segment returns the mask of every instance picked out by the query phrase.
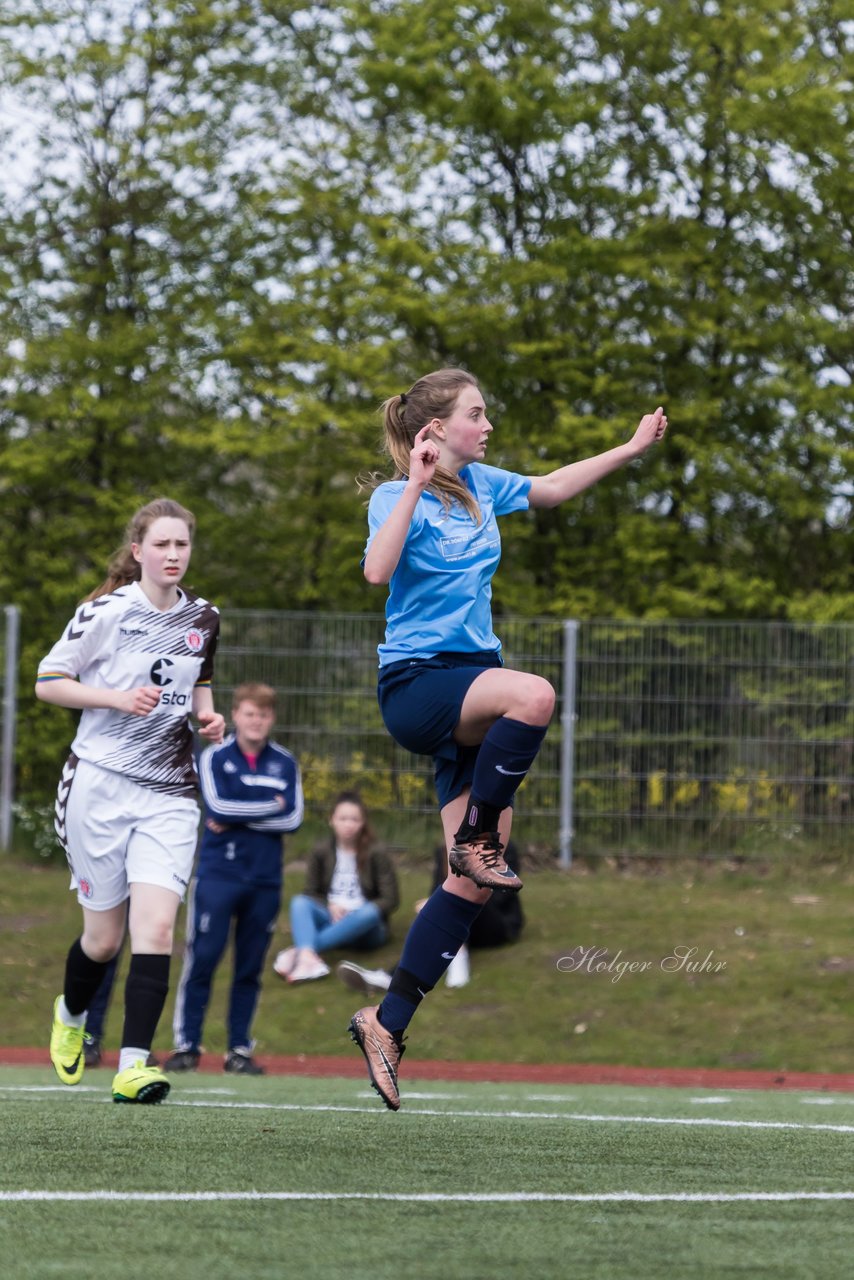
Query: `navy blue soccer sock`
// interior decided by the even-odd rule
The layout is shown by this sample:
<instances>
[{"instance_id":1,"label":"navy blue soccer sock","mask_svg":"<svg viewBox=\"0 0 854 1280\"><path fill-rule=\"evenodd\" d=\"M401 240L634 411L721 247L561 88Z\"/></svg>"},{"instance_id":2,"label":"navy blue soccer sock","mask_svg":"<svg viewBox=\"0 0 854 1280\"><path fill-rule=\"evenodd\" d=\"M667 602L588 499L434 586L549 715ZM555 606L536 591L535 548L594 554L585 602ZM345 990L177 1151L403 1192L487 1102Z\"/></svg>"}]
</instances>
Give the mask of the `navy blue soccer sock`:
<instances>
[{"instance_id":1,"label":"navy blue soccer sock","mask_svg":"<svg viewBox=\"0 0 854 1280\"><path fill-rule=\"evenodd\" d=\"M532 726L507 717L501 717L490 727L478 751L466 815L456 837L463 840L480 832L496 830L501 812L508 807L534 761L546 734L548 726Z\"/></svg>"},{"instance_id":2,"label":"navy blue soccer sock","mask_svg":"<svg viewBox=\"0 0 854 1280\"><path fill-rule=\"evenodd\" d=\"M436 985L467 938L472 925L484 905L450 893L440 886L434 892L414 920L405 941L400 961L393 975L391 985L378 1010L378 1021L391 1033L400 1033L407 1027L423 997Z\"/></svg>"}]
</instances>

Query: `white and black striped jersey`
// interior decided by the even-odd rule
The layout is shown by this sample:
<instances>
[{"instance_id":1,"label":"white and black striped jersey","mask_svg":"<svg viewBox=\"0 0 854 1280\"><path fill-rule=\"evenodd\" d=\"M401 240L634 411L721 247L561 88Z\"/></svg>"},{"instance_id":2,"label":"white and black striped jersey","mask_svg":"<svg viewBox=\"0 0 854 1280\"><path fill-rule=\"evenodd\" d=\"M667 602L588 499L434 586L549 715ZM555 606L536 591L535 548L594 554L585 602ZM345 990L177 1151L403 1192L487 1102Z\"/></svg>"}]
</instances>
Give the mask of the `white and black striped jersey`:
<instances>
[{"instance_id":1,"label":"white and black striped jersey","mask_svg":"<svg viewBox=\"0 0 854 1280\"><path fill-rule=\"evenodd\" d=\"M136 581L81 605L65 632L39 665L38 682L70 676L91 687L130 690L147 684L162 688L160 703L144 718L110 709L83 708L71 751L79 758L120 774L139 784L167 794L192 795L198 786L189 721L194 687L210 685L219 630L219 613L211 603L180 587L178 602L166 612L156 609Z\"/></svg>"}]
</instances>

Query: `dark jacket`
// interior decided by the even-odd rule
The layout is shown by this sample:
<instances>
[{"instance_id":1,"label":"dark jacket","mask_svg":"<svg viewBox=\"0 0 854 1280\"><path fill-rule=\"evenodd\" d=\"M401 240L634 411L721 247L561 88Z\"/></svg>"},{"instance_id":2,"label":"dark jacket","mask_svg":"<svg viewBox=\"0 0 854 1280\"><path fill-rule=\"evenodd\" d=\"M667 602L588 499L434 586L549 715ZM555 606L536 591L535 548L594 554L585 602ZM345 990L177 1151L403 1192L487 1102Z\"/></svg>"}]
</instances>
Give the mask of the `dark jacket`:
<instances>
[{"instance_id":1,"label":"dark jacket","mask_svg":"<svg viewBox=\"0 0 854 1280\"><path fill-rule=\"evenodd\" d=\"M359 875L360 886L367 901L376 903L385 921L399 905L399 890L397 874L390 856L381 849L372 849ZM330 890L336 859L334 839L315 847L310 855L306 871L305 893L325 903Z\"/></svg>"},{"instance_id":2,"label":"dark jacket","mask_svg":"<svg viewBox=\"0 0 854 1280\"><path fill-rule=\"evenodd\" d=\"M226 828L217 834L205 826L200 847L197 875L263 886L278 886L282 880L283 834L297 830L303 819L303 796L299 766L294 756L277 743L268 742L261 751L253 768L237 745L236 736L231 734L219 745L209 747L201 756L199 764L200 783L206 816ZM277 801L277 797L284 799L284 807Z\"/></svg>"}]
</instances>

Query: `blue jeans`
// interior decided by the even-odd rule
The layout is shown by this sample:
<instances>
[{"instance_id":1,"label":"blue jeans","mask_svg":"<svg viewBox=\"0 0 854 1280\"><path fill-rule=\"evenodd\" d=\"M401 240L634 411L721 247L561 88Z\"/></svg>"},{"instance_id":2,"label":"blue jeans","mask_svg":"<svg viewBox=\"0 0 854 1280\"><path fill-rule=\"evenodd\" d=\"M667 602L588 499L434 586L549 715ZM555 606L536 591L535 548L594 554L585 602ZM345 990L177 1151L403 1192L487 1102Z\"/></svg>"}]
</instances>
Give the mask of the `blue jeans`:
<instances>
[{"instance_id":1,"label":"blue jeans","mask_svg":"<svg viewBox=\"0 0 854 1280\"><path fill-rule=\"evenodd\" d=\"M294 946L310 948L319 953L328 950L351 946L366 950L380 947L388 938L388 931L377 905L369 902L347 914L334 924L329 909L308 895L298 894L290 902L290 917Z\"/></svg>"}]
</instances>

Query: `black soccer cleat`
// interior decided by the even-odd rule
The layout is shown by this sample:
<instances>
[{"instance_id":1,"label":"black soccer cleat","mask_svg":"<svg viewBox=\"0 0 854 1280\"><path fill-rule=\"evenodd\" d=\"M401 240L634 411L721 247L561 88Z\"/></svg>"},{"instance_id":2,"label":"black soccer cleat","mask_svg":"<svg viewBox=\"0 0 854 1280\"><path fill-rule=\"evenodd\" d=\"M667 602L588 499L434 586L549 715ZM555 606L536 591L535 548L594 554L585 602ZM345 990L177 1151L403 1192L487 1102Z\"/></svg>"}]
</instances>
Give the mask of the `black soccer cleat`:
<instances>
[{"instance_id":1,"label":"black soccer cleat","mask_svg":"<svg viewBox=\"0 0 854 1280\"><path fill-rule=\"evenodd\" d=\"M198 1050L190 1049L178 1050L167 1059L164 1065L166 1072L185 1072L198 1070L201 1054Z\"/></svg>"},{"instance_id":2,"label":"black soccer cleat","mask_svg":"<svg viewBox=\"0 0 854 1280\"><path fill-rule=\"evenodd\" d=\"M229 1051L225 1058L223 1070L227 1073L244 1074L255 1076L265 1075L265 1070L251 1055L248 1049L242 1048L236 1048Z\"/></svg>"}]
</instances>

